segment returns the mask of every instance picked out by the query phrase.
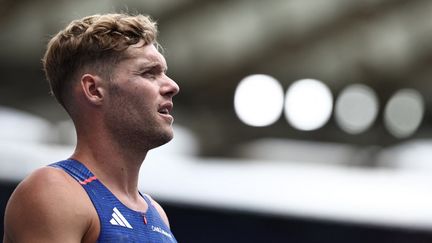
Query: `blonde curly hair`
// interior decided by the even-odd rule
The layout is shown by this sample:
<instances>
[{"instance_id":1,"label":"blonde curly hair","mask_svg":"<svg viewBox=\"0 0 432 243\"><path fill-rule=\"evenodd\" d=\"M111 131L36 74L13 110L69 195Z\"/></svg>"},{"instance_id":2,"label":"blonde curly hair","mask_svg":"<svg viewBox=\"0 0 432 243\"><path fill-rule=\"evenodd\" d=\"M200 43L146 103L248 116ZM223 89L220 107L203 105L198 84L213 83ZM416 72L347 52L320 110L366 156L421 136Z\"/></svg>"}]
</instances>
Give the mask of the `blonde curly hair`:
<instances>
[{"instance_id":1,"label":"blonde curly hair","mask_svg":"<svg viewBox=\"0 0 432 243\"><path fill-rule=\"evenodd\" d=\"M58 32L49 42L42 61L45 74L50 86L51 92L56 98L61 105L67 109L67 104L71 93L68 89L75 79L79 71L86 67L90 67L94 71L101 75L109 79L113 65L123 58L124 52L130 45L134 45L143 40L144 45L151 44L159 45L156 40L157 34L157 28L156 24L150 17L141 15L115 14L99 14L72 21L66 28Z\"/></svg>"}]
</instances>

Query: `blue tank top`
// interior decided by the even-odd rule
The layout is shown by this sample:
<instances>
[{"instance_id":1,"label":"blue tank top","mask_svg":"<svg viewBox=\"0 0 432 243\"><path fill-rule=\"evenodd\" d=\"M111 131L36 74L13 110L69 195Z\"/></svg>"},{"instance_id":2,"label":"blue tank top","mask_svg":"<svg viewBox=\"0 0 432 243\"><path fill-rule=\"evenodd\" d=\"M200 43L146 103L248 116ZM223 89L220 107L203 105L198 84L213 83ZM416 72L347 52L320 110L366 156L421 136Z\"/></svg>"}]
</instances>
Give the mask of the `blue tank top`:
<instances>
[{"instance_id":1,"label":"blue tank top","mask_svg":"<svg viewBox=\"0 0 432 243\"><path fill-rule=\"evenodd\" d=\"M100 222L100 233L98 238L98 242L105 243L113 242L158 243L175 243L177 242L170 230L160 216L157 210L147 196L141 194L148 205L148 212L141 212L133 210L127 207L116 198L107 187L104 186L83 164L76 160L68 159L50 165L50 166L62 169L80 183L87 193L91 200L98 214Z\"/></svg>"}]
</instances>

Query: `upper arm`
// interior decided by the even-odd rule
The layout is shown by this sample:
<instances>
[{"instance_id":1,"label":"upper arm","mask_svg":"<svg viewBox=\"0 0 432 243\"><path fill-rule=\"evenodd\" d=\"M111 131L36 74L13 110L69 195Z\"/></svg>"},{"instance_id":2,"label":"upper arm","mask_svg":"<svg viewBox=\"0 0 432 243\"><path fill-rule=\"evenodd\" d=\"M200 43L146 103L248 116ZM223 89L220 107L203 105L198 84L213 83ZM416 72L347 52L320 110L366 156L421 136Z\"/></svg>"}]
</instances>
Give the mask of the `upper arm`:
<instances>
[{"instance_id":1,"label":"upper arm","mask_svg":"<svg viewBox=\"0 0 432 243\"><path fill-rule=\"evenodd\" d=\"M18 185L8 202L5 214L5 239L11 242L80 242L88 227L88 215L81 203L77 199L76 185L72 184L70 179L66 178L63 172L53 168L46 167L35 172Z\"/></svg>"}]
</instances>

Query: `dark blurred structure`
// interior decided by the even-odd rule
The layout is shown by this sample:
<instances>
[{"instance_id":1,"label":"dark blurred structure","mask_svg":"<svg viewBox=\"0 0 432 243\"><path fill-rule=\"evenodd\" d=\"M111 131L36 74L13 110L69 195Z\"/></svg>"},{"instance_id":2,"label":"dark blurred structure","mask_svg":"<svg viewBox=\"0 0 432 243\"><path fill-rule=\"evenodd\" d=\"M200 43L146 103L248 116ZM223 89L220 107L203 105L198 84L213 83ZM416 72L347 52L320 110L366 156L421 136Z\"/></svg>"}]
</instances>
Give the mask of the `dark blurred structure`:
<instances>
[{"instance_id":1,"label":"dark blurred structure","mask_svg":"<svg viewBox=\"0 0 432 243\"><path fill-rule=\"evenodd\" d=\"M43 1L18 1L2 0L0 25L3 30L0 34L0 67L2 78L0 93L0 103L37 113L50 119L62 119L65 115L47 94L48 89L41 71L40 59L47 39L71 19L94 13L123 10L149 14L159 21L161 32L160 41L166 49L165 53L170 67L169 74L180 83L183 92L177 98L176 108L179 115L177 121L193 129L200 137L202 155L230 156L235 154L235 145L256 137L271 137L292 138L321 141L345 142L354 144L387 146L400 141L386 131L382 123L382 110L390 95L400 88L414 88L421 92L425 100L427 110L421 127L414 137L430 137L430 95L432 88L429 81L432 76L430 69L432 57L432 25L430 18L432 3L426 0L401 1L387 0L347 1L343 0L309 1L294 0L288 1L196 1L192 0L172 1ZM276 77L285 88L299 78L318 78L329 86L335 96L346 86L353 83L367 84L378 93L380 113L373 127L360 135L349 135L338 128L333 119L324 127L312 132L302 132L291 128L283 118L271 126L259 129L247 127L238 120L233 111L233 96L236 85L243 77L255 73L265 73Z\"/></svg>"}]
</instances>

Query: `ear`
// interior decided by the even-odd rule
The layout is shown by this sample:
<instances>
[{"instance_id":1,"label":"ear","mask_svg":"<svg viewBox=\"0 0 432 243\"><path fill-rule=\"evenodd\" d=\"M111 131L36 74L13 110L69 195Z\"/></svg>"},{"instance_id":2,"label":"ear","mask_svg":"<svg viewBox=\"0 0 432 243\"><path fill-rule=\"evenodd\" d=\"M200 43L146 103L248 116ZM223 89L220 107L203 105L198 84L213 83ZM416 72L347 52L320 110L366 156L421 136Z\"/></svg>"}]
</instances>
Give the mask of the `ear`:
<instances>
[{"instance_id":1,"label":"ear","mask_svg":"<svg viewBox=\"0 0 432 243\"><path fill-rule=\"evenodd\" d=\"M87 101L91 103L91 104L98 105L102 104L103 98L104 100L105 90L104 83L102 79L99 76L95 75L88 74L84 74L81 78L80 82L82 91L83 91L83 94Z\"/></svg>"}]
</instances>

